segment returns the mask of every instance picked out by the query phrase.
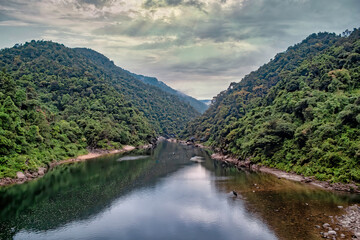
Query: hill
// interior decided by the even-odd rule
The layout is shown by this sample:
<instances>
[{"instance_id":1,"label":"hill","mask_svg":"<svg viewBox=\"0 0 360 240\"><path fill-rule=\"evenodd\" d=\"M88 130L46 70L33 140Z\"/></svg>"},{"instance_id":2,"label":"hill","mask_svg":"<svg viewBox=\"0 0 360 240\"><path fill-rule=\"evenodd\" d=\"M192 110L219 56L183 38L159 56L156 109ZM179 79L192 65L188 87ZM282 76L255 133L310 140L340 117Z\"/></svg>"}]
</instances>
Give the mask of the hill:
<instances>
[{"instance_id":1,"label":"hill","mask_svg":"<svg viewBox=\"0 0 360 240\"><path fill-rule=\"evenodd\" d=\"M175 96L143 83L117 67L108 59L95 51L87 50L71 49L56 43L44 41L32 41L22 45L18 44L12 48L2 49L0 55L0 178L6 176L14 177L16 171L33 170L54 160L59 160L85 153L87 148L118 148L125 144L140 145L148 142L156 135L176 134L186 122L198 115L195 109L180 100Z\"/></svg>"},{"instance_id":2,"label":"hill","mask_svg":"<svg viewBox=\"0 0 360 240\"><path fill-rule=\"evenodd\" d=\"M208 105L194 98L174 89L170 87L161 81L154 77L149 77L141 75L136 74L129 72L130 74L139 80L147 84L157 87L166 92L172 94L176 96L181 100L189 104L200 113L204 113L208 108Z\"/></svg>"},{"instance_id":3,"label":"hill","mask_svg":"<svg viewBox=\"0 0 360 240\"><path fill-rule=\"evenodd\" d=\"M230 153L242 159L249 159L253 162L262 164L288 171L293 171L322 180L341 181L345 182L350 181L360 182L360 48L360 30L355 28L351 35L340 36L328 33L313 34L300 43L288 48L285 52L278 54L268 63L246 76L238 83L232 83L229 88L215 97L208 111L203 115L190 123L182 135L185 137L194 136L205 141L210 145L222 148L224 152Z\"/></svg>"},{"instance_id":4,"label":"hill","mask_svg":"<svg viewBox=\"0 0 360 240\"><path fill-rule=\"evenodd\" d=\"M180 130L184 128L187 122L199 115L199 112L187 103L179 99L179 97L168 93L157 87L144 83L136 78L129 72L117 66L109 59L103 55L93 50L84 48L75 48L74 51L80 54L89 60L104 72L97 73L99 77L102 77L104 73L109 79L110 82L130 101L140 110L149 121L159 135L163 135L164 136L177 134Z\"/></svg>"}]
</instances>

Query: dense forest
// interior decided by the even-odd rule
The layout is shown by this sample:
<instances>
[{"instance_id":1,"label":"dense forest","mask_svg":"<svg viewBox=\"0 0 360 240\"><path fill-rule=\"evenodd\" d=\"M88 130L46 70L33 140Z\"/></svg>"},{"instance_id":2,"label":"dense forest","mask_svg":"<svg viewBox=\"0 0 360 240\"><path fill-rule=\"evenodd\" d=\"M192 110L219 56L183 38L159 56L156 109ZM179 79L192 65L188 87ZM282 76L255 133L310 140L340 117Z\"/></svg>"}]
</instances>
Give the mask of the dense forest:
<instances>
[{"instance_id":1,"label":"dense forest","mask_svg":"<svg viewBox=\"0 0 360 240\"><path fill-rule=\"evenodd\" d=\"M14 177L17 171L34 170L54 160L60 160L78 155L86 152L88 148L98 148L107 149L118 148L125 144L141 145L148 142L157 135L165 135L176 134L186 122L198 115L197 111L188 104L181 101L175 96L167 93L157 88L143 83L113 64L109 59L94 51L87 49L71 49L56 43L44 41L32 41L22 45L18 44L11 48L0 50L0 177Z\"/></svg>"},{"instance_id":2,"label":"dense forest","mask_svg":"<svg viewBox=\"0 0 360 240\"><path fill-rule=\"evenodd\" d=\"M271 61L245 77L238 83L232 83L227 90L222 92L212 100L212 105L204 114L189 124L183 133L183 137L195 137L209 145L221 148L225 153L229 153L242 159L249 159L254 163L262 164L288 171L292 171L307 176L314 176L318 179L347 182L351 181L360 182L360 29L354 29L351 34L347 31L343 36L329 33L312 34L300 43L288 48L285 52L277 54Z\"/></svg>"},{"instance_id":3,"label":"dense forest","mask_svg":"<svg viewBox=\"0 0 360 240\"><path fill-rule=\"evenodd\" d=\"M145 83L159 88L168 93L172 94L176 96L181 100L188 103L198 111L198 112L203 113L208 109L208 105L203 102L185 94L170 87L163 82L154 77L150 77L136 74L129 72L131 75Z\"/></svg>"}]
</instances>

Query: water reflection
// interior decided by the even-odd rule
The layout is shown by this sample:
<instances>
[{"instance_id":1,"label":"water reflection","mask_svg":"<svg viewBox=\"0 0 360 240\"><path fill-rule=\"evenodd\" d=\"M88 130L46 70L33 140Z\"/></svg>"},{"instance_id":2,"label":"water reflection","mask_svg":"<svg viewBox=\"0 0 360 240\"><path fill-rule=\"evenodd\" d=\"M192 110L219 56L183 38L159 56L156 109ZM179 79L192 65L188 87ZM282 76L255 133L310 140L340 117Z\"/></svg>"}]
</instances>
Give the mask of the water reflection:
<instances>
[{"instance_id":1,"label":"water reflection","mask_svg":"<svg viewBox=\"0 0 360 240\"><path fill-rule=\"evenodd\" d=\"M151 188L141 188L117 200L110 209L100 215L86 221L72 223L60 231L56 230L44 233L36 233L22 232L16 236L20 238L41 239L65 239L69 238L84 239L91 239L97 236L106 239L220 239L238 239L241 235L242 239L277 239L262 222L247 214L242 204L235 206L229 206L226 194L219 194L209 180L211 173L200 165L193 165L185 168L168 177L163 179Z\"/></svg>"},{"instance_id":2,"label":"water reflection","mask_svg":"<svg viewBox=\"0 0 360 240\"><path fill-rule=\"evenodd\" d=\"M132 156L115 155L75 164L60 166L38 180L21 185L0 189L0 239L177 239L318 239L319 235L314 225L334 214L341 213L337 205L345 206L351 203L360 201L357 195L343 195L326 192L318 189L306 187L300 184L278 179L268 175L244 172L221 168L219 163L212 161L205 150L166 142L162 142L151 154L137 153L142 158L136 159ZM234 198L230 193L233 189L239 193L239 197ZM190 161L194 157L201 158L202 163ZM124 157L131 160L117 161Z\"/></svg>"}]
</instances>

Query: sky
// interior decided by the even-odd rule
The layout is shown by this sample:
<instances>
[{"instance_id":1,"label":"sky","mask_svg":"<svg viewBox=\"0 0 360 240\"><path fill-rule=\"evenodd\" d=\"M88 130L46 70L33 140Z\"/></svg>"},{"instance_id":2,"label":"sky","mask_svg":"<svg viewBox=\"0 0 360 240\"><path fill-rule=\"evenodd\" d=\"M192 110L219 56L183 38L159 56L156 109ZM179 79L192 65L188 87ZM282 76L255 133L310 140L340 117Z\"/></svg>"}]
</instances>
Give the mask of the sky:
<instances>
[{"instance_id":1,"label":"sky","mask_svg":"<svg viewBox=\"0 0 360 240\"><path fill-rule=\"evenodd\" d=\"M172 87L198 99L210 99L228 87L231 82L239 82L244 76L267 62L278 53L299 42L314 32L333 32L340 34L346 29L360 28L360 0L0 0L0 48L11 47L18 43L34 40L49 40L61 43L69 47L86 47L96 50L114 61L116 65L136 73L155 77Z\"/></svg>"}]
</instances>

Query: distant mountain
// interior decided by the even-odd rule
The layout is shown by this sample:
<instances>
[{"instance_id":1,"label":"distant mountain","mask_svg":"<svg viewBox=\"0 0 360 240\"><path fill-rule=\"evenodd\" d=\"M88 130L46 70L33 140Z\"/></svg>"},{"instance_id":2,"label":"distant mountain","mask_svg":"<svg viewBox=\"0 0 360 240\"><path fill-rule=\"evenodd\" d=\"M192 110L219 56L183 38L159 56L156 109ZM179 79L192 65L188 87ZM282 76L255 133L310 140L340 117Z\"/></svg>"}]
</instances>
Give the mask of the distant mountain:
<instances>
[{"instance_id":1,"label":"distant mountain","mask_svg":"<svg viewBox=\"0 0 360 240\"><path fill-rule=\"evenodd\" d=\"M312 34L301 42L276 55L272 60L255 71L250 73L237 83L231 83L227 90L220 93L214 98L210 107L205 113L189 124L184 132L184 138L193 137L206 141L206 144L223 149L223 151L244 160L249 159L253 162L284 170L315 177L320 180L326 180L347 182L351 181L360 182L360 29L356 29L349 35L340 36L333 33L324 33Z\"/></svg>"},{"instance_id":2,"label":"distant mountain","mask_svg":"<svg viewBox=\"0 0 360 240\"><path fill-rule=\"evenodd\" d=\"M85 153L87 148L98 148L107 149L118 148L126 144L138 145L148 143L157 135L170 136L178 133L185 125L189 121L199 115L194 108L177 97L158 88L144 83L118 67L104 55L89 49L72 49L57 43L45 41L32 41L24 44L18 44L13 47L0 50L0 177L15 177L17 171L34 170L55 160L60 160L79 155Z\"/></svg>"},{"instance_id":3,"label":"distant mountain","mask_svg":"<svg viewBox=\"0 0 360 240\"><path fill-rule=\"evenodd\" d=\"M207 110L208 106L208 105L194 98L174 89L170 87L163 82L154 77L149 77L132 73L128 71L128 73L145 83L159 88L164 91L171 94L178 96L180 100L184 101L184 102L188 103L198 111L198 112L203 113Z\"/></svg>"},{"instance_id":4,"label":"distant mountain","mask_svg":"<svg viewBox=\"0 0 360 240\"><path fill-rule=\"evenodd\" d=\"M213 100L198 100L201 102L207 105L208 106L210 106L212 101Z\"/></svg>"}]
</instances>

